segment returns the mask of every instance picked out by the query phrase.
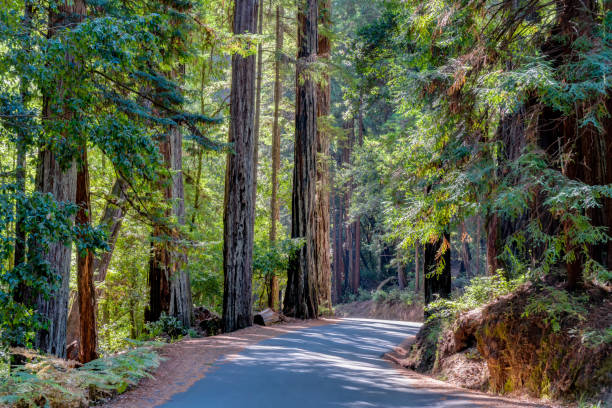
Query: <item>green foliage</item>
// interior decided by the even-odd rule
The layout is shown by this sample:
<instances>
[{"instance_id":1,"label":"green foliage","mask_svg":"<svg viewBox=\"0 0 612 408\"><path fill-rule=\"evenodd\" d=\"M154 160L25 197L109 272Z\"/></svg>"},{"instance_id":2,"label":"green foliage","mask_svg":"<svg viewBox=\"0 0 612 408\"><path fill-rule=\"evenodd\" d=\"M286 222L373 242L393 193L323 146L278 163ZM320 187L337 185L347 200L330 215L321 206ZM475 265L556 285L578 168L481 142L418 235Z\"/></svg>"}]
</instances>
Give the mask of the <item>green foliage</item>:
<instances>
[{"instance_id":1,"label":"green foliage","mask_svg":"<svg viewBox=\"0 0 612 408\"><path fill-rule=\"evenodd\" d=\"M162 313L158 321L152 322L145 323L145 325L149 338L155 339L159 338L163 335L167 335L170 339L175 340L189 333L189 329L184 326L182 322L175 317Z\"/></svg>"},{"instance_id":2,"label":"green foliage","mask_svg":"<svg viewBox=\"0 0 612 408\"><path fill-rule=\"evenodd\" d=\"M386 301L390 298L389 297L388 293L382 290L377 290L379 291L375 291L372 295L372 299L376 302L381 303Z\"/></svg>"},{"instance_id":3,"label":"green foliage","mask_svg":"<svg viewBox=\"0 0 612 408\"><path fill-rule=\"evenodd\" d=\"M500 270L497 274L492 276L474 277L466 287L460 292L454 292L450 299L438 299L426 306L426 310L429 314L429 319L438 319L436 318L450 319L457 317L459 313L475 309L488 303L493 301L499 297L510 293L520 285L526 282L525 276L510 280L506 278L504 273Z\"/></svg>"},{"instance_id":4,"label":"green foliage","mask_svg":"<svg viewBox=\"0 0 612 408\"><path fill-rule=\"evenodd\" d=\"M588 297L587 295L576 296L565 290L549 286L544 286L541 293L536 296L532 296L526 306L522 316L526 318L533 316L542 316L545 323L551 326L554 332L558 332L561 328L562 323L566 320L571 319L578 321L586 320Z\"/></svg>"},{"instance_id":5,"label":"green foliage","mask_svg":"<svg viewBox=\"0 0 612 408\"><path fill-rule=\"evenodd\" d=\"M291 255L297 252L304 244L304 239L287 239L281 241L271 242L267 240L262 242L257 242L254 247L253 262L253 266L254 274L264 277L272 275L279 275L283 273L287 270L288 265Z\"/></svg>"},{"instance_id":6,"label":"green foliage","mask_svg":"<svg viewBox=\"0 0 612 408\"><path fill-rule=\"evenodd\" d=\"M155 345L141 346L119 354L98 359L86 364L79 368L75 368L60 360L38 355L30 355L31 361L24 366L14 368L1 379L0 384L0 404L7 404L26 407L49 406L77 407L87 405L100 397L123 393L129 386L134 385L142 378L151 377L150 372L160 365L160 357L154 349Z\"/></svg>"}]
</instances>

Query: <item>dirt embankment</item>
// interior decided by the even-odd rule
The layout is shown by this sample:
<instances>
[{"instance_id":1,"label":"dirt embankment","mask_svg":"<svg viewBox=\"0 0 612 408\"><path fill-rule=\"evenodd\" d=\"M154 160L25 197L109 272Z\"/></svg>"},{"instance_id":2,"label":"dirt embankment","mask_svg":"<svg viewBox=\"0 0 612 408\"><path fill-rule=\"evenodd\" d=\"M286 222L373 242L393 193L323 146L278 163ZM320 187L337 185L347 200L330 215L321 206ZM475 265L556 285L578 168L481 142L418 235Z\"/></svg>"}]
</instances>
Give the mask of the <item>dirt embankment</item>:
<instances>
[{"instance_id":1,"label":"dirt embankment","mask_svg":"<svg viewBox=\"0 0 612 408\"><path fill-rule=\"evenodd\" d=\"M423 320L423 308L422 304L416 304L409 305L404 302L398 301L386 301L378 302L374 300L370 300L338 305L334 309L336 317L356 317L377 319L422 322Z\"/></svg>"},{"instance_id":2,"label":"dirt embankment","mask_svg":"<svg viewBox=\"0 0 612 408\"><path fill-rule=\"evenodd\" d=\"M464 387L514 395L525 393L534 397L573 400L590 395L601 395L612 386L612 340L609 333L612 328L612 293L598 287L590 287L580 294L571 295L563 289L542 283L524 285L514 292L480 308L463 314L450 325L438 320L428 321L414 339L405 343L388 356L405 367L430 374Z\"/></svg>"}]
</instances>

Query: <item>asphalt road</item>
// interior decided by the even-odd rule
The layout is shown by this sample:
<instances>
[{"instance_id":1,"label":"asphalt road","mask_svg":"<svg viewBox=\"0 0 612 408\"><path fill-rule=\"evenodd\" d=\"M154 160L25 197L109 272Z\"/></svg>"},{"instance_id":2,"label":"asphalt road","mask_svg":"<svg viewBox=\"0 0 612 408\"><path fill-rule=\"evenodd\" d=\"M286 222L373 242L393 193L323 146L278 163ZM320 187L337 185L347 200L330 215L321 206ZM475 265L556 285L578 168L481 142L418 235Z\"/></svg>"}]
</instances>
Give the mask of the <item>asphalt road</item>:
<instances>
[{"instance_id":1,"label":"asphalt road","mask_svg":"<svg viewBox=\"0 0 612 408\"><path fill-rule=\"evenodd\" d=\"M418 376L408 375L380 357L402 341L409 335L417 333L420 324L416 323L362 319L344 319L341 323L310 328L286 334L248 347L238 355L225 357L217 362L202 380L198 381L186 392L174 395L171 400L161 406L167 408L265 408L376 407L395 408L438 407L442 408L473 407L508 407L537 406L530 404L506 403L498 398L445 386L435 382L426 382Z\"/></svg>"}]
</instances>

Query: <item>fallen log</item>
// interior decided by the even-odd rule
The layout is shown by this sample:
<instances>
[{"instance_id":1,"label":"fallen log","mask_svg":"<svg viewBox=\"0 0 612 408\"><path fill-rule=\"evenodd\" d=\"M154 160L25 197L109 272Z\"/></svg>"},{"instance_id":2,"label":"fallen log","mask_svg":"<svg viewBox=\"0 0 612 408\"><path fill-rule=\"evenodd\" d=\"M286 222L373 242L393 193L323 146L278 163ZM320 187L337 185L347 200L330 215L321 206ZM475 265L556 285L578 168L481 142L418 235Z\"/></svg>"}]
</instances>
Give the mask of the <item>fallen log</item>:
<instances>
[{"instance_id":1,"label":"fallen log","mask_svg":"<svg viewBox=\"0 0 612 408\"><path fill-rule=\"evenodd\" d=\"M259 325L266 326L281 322L283 320L280 314L277 313L271 309L267 308L254 316L254 323Z\"/></svg>"}]
</instances>

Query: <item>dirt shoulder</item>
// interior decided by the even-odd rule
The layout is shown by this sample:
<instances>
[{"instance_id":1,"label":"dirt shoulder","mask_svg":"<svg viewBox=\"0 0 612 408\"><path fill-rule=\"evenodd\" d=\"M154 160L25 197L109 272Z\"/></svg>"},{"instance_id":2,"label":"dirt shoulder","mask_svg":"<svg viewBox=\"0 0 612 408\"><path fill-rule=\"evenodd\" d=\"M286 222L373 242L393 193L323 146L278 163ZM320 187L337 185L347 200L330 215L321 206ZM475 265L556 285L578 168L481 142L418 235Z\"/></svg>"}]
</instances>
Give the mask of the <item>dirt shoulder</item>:
<instances>
[{"instance_id":1,"label":"dirt shoulder","mask_svg":"<svg viewBox=\"0 0 612 408\"><path fill-rule=\"evenodd\" d=\"M286 333L306 328L337 323L335 319L321 319L317 320L300 321L296 320L269 327L255 326L231 333L196 339L185 339L179 342L162 347L160 354L164 359L159 368L153 373L153 378L144 380L135 388L121 395L102 406L106 408L151 408L159 405L170 399L172 395L186 391L196 382L205 377L206 373L215 362L222 357L230 357L240 352L247 347L267 339L276 337Z\"/></svg>"}]
</instances>

